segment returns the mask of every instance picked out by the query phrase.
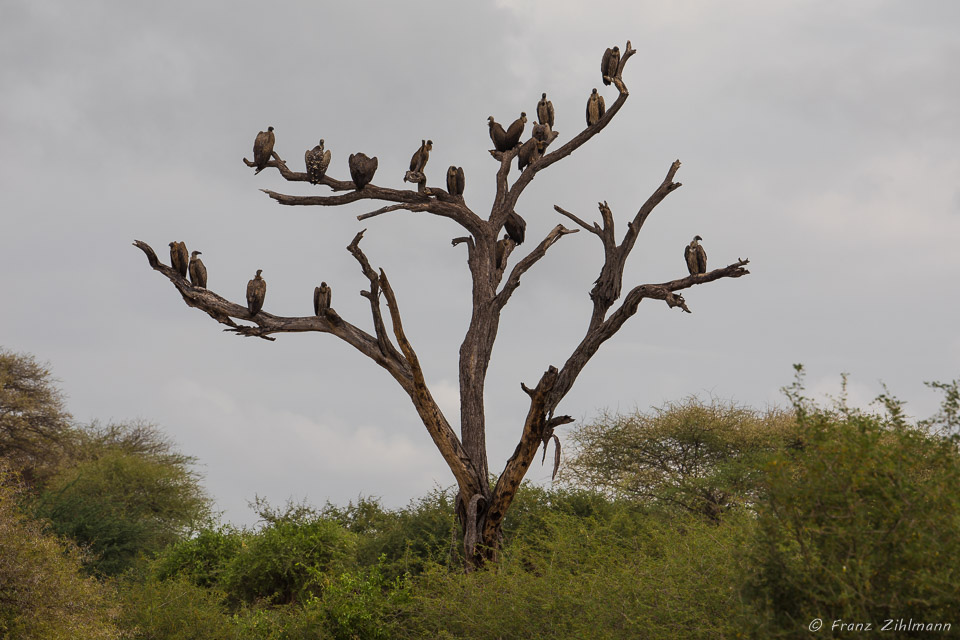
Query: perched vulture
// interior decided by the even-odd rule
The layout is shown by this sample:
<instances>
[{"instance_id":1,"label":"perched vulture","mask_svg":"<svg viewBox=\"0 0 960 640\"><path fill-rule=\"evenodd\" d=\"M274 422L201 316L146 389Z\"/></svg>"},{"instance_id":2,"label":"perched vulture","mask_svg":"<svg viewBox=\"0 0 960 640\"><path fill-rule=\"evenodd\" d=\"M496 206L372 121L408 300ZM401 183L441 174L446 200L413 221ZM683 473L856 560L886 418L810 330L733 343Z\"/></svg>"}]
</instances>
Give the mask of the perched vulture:
<instances>
[{"instance_id":1,"label":"perched vulture","mask_svg":"<svg viewBox=\"0 0 960 640\"><path fill-rule=\"evenodd\" d=\"M378 159L375 157L371 158L362 153L356 153L349 156L348 161L350 173L357 190L361 189L371 181L378 167Z\"/></svg>"},{"instance_id":2,"label":"perched vulture","mask_svg":"<svg viewBox=\"0 0 960 640\"><path fill-rule=\"evenodd\" d=\"M502 152L509 150L512 147L506 146L506 133L501 125L495 121L493 116L488 117L489 130L490 136L496 150Z\"/></svg>"},{"instance_id":3,"label":"perched vulture","mask_svg":"<svg viewBox=\"0 0 960 640\"><path fill-rule=\"evenodd\" d=\"M189 270L190 280L193 285L202 288L206 288L207 282L207 271L202 261L197 256L201 255L202 252L198 251L193 251L189 263Z\"/></svg>"},{"instance_id":4,"label":"perched vulture","mask_svg":"<svg viewBox=\"0 0 960 640\"><path fill-rule=\"evenodd\" d=\"M462 196L465 188L465 179L462 167L449 166L447 174L447 189L450 194L456 196Z\"/></svg>"},{"instance_id":5,"label":"perched vulture","mask_svg":"<svg viewBox=\"0 0 960 640\"><path fill-rule=\"evenodd\" d=\"M423 173L428 160L430 152L432 149L432 140L425 140L413 155L410 162L410 171Z\"/></svg>"},{"instance_id":6,"label":"perched vulture","mask_svg":"<svg viewBox=\"0 0 960 640\"><path fill-rule=\"evenodd\" d=\"M512 123L507 130L504 141L507 150L512 149L518 145L524 129L527 120L525 112L522 112L519 118Z\"/></svg>"},{"instance_id":7,"label":"perched vulture","mask_svg":"<svg viewBox=\"0 0 960 640\"><path fill-rule=\"evenodd\" d=\"M255 173L258 173L266 167L272 156L275 141L274 128L270 125L266 132L260 131L256 137L253 149L254 159L257 168Z\"/></svg>"},{"instance_id":8,"label":"perched vulture","mask_svg":"<svg viewBox=\"0 0 960 640\"><path fill-rule=\"evenodd\" d=\"M537 140L537 147L540 154L544 152L550 141L550 137L552 132L552 127L548 124L535 122L533 126L532 137Z\"/></svg>"},{"instance_id":9,"label":"perched vulture","mask_svg":"<svg viewBox=\"0 0 960 640\"><path fill-rule=\"evenodd\" d=\"M539 146L540 142L535 138L531 138L522 145L518 154L518 167L520 171L523 171L525 167L536 161L540 156Z\"/></svg>"},{"instance_id":10,"label":"perched vulture","mask_svg":"<svg viewBox=\"0 0 960 640\"><path fill-rule=\"evenodd\" d=\"M606 49L602 59L601 69L604 85L611 85L611 79L616 75L620 60L620 54L619 47L615 47Z\"/></svg>"},{"instance_id":11,"label":"perched vulture","mask_svg":"<svg viewBox=\"0 0 960 640\"><path fill-rule=\"evenodd\" d=\"M305 162L307 175L309 180L312 184L316 184L320 183L331 161L331 152L328 150L324 151L324 140L321 139L318 145L313 148L305 152Z\"/></svg>"},{"instance_id":12,"label":"perched vulture","mask_svg":"<svg viewBox=\"0 0 960 640\"><path fill-rule=\"evenodd\" d=\"M684 256L690 275L705 274L707 258L704 248L698 242L703 239L697 234L690 243L684 248Z\"/></svg>"},{"instance_id":13,"label":"perched vulture","mask_svg":"<svg viewBox=\"0 0 960 640\"><path fill-rule=\"evenodd\" d=\"M596 124L605 113L605 105L603 97L599 95L596 88L594 88L588 100L586 111L586 120L589 127Z\"/></svg>"},{"instance_id":14,"label":"perched vulture","mask_svg":"<svg viewBox=\"0 0 960 640\"><path fill-rule=\"evenodd\" d=\"M554 109L551 101L546 99L546 93L542 93L542 97L537 106L537 113L538 119L541 124L547 124L552 128L554 125Z\"/></svg>"},{"instance_id":15,"label":"perched vulture","mask_svg":"<svg viewBox=\"0 0 960 640\"><path fill-rule=\"evenodd\" d=\"M517 246L524 242L526 221L514 211L511 211L506 220L504 226L506 232L510 239L512 239Z\"/></svg>"},{"instance_id":16,"label":"perched vulture","mask_svg":"<svg viewBox=\"0 0 960 640\"><path fill-rule=\"evenodd\" d=\"M264 302L266 289L266 282L261 276L262 270L258 269L256 273L255 278L249 281L247 286L246 295L248 310L251 317L256 315L262 308Z\"/></svg>"},{"instance_id":17,"label":"perched vulture","mask_svg":"<svg viewBox=\"0 0 960 640\"><path fill-rule=\"evenodd\" d=\"M322 316L330 308L332 295L330 287L324 282L322 282L320 287L315 287L314 296L314 307L315 315Z\"/></svg>"},{"instance_id":18,"label":"perched vulture","mask_svg":"<svg viewBox=\"0 0 960 640\"><path fill-rule=\"evenodd\" d=\"M188 273L189 259L189 255L184 242L169 242L170 250L171 266L180 276L186 278Z\"/></svg>"}]
</instances>

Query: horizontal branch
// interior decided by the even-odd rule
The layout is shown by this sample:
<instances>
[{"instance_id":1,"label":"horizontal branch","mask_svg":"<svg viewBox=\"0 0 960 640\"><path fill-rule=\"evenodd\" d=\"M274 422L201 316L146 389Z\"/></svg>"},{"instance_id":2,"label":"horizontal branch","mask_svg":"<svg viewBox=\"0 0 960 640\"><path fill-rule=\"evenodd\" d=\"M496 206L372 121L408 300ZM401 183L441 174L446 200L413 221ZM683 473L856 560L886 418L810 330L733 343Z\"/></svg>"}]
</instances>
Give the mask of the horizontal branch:
<instances>
[{"instance_id":1,"label":"horizontal branch","mask_svg":"<svg viewBox=\"0 0 960 640\"><path fill-rule=\"evenodd\" d=\"M554 205L554 209L559 213L570 219L585 230L595 234L596 235L601 235L601 228L595 222L591 225L572 213L565 210L557 205Z\"/></svg>"},{"instance_id":2,"label":"horizontal branch","mask_svg":"<svg viewBox=\"0 0 960 640\"><path fill-rule=\"evenodd\" d=\"M138 240L132 243L144 252L152 268L167 277L180 293L187 305L202 310L219 322L228 326L239 335L262 337L280 333L315 332L332 334L343 340L384 368L406 388L412 385L412 375L405 363L382 353L377 340L359 328L341 319L335 313L325 316L281 317L262 310L252 317L246 307L231 302L207 288L195 287L172 268L161 263L153 249L146 243ZM255 326L236 324L232 318L253 322Z\"/></svg>"},{"instance_id":3,"label":"horizontal branch","mask_svg":"<svg viewBox=\"0 0 960 640\"><path fill-rule=\"evenodd\" d=\"M750 262L746 258L724 267L704 274L693 275L659 284L645 284L634 287L625 297L620 307L599 325L589 328L587 333L561 369L546 406L548 411L552 412L573 385L578 375L604 342L616 334L626 321L636 313L638 306L643 299L648 298L664 300L670 307L679 307L686 312L690 312L682 296L675 293L696 285L703 284L725 278L738 278L750 273L745 267Z\"/></svg>"}]
</instances>

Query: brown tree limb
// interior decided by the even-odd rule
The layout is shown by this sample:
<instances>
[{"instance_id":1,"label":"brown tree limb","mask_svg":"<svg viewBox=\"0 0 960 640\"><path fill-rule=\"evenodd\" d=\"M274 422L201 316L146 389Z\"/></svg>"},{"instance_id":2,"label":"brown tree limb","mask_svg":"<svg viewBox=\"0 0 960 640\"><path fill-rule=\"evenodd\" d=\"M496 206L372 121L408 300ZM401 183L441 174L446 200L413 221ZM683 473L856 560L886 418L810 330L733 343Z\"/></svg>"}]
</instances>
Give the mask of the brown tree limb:
<instances>
[{"instance_id":1,"label":"brown tree limb","mask_svg":"<svg viewBox=\"0 0 960 640\"><path fill-rule=\"evenodd\" d=\"M596 223L590 224L573 214L554 204L554 209L559 213L570 219L585 230L595 234L601 237L602 233L601 228Z\"/></svg>"},{"instance_id":2,"label":"brown tree limb","mask_svg":"<svg viewBox=\"0 0 960 640\"><path fill-rule=\"evenodd\" d=\"M548 411L553 411L573 385L578 375L603 343L617 333L626 321L635 314L640 302L646 298L663 300L671 307L679 307L686 312L690 312L682 296L675 292L698 285L724 278L738 278L750 273L745 267L749 263L749 259L742 259L725 267L711 271L705 274L693 275L659 284L645 284L634 287L625 297L619 308L600 324L589 328L585 336L561 369L546 406Z\"/></svg>"},{"instance_id":3,"label":"brown tree limb","mask_svg":"<svg viewBox=\"0 0 960 640\"><path fill-rule=\"evenodd\" d=\"M379 277L370 264L368 259L359 247L359 243L366 230L360 230L346 249L355 257L360 265L363 273L367 278L370 284L370 289L360 293L369 300L378 344L383 354L403 362L403 357L394 346L390 339L383 322L380 304L380 288Z\"/></svg>"},{"instance_id":4,"label":"brown tree limb","mask_svg":"<svg viewBox=\"0 0 960 640\"><path fill-rule=\"evenodd\" d=\"M545 255L546 251L564 235L579 232L575 229L568 229L558 224L538 246L514 266L507 281L494 300L494 304L501 309L505 306L515 290L520 286L520 277Z\"/></svg>"},{"instance_id":5,"label":"brown tree limb","mask_svg":"<svg viewBox=\"0 0 960 640\"><path fill-rule=\"evenodd\" d=\"M388 304L393 326L394 334L413 376L413 391L410 395L419 414L431 437L456 478L461 491L466 491L473 495L483 492L485 478L480 477L471 458L467 453L429 391L419 360L403 329L399 309L395 295L383 269L379 273L379 282Z\"/></svg>"},{"instance_id":6,"label":"brown tree limb","mask_svg":"<svg viewBox=\"0 0 960 640\"><path fill-rule=\"evenodd\" d=\"M233 303L208 289L194 286L171 268L161 263L152 248L141 240L132 243L144 252L152 268L167 277L180 293L187 305L202 310L219 322L225 324L240 335L263 337L278 333L316 332L333 334L346 342L387 370L405 389L411 386L412 376L405 362L393 359L382 353L377 339L352 324L339 320L339 316L326 316L284 317L274 315L262 310L251 318L247 307ZM254 322L256 327L236 325L232 318Z\"/></svg>"},{"instance_id":7,"label":"brown tree limb","mask_svg":"<svg viewBox=\"0 0 960 640\"><path fill-rule=\"evenodd\" d=\"M561 416L557 418L548 418L547 402L553 388L557 381L559 373L556 367L551 366L544 373L535 388L531 390L524 385L524 389L530 396L530 407L527 414L520 440L513 454L508 460L494 488L483 526L482 540L490 540L499 531L504 517L542 442L550 437L554 427L574 421L570 416Z\"/></svg>"}]
</instances>

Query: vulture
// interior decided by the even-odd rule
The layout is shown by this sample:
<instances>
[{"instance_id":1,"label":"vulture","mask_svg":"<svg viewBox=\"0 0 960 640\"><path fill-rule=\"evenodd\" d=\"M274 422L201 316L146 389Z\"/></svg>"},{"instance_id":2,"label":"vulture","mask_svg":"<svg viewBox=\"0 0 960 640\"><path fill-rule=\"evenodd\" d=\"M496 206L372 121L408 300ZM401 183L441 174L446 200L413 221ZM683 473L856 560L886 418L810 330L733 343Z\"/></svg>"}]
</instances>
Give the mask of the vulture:
<instances>
[{"instance_id":1,"label":"vulture","mask_svg":"<svg viewBox=\"0 0 960 640\"><path fill-rule=\"evenodd\" d=\"M690 243L684 248L684 256L690 275L697 275L706 273L706 267L707 257L704 249L698 242L703 239L697 234Z\"/></svg>"},{"instance_id":2,"label":"vulture","mask_svg":"<svg viewBox=\"0 0 960 640\"><path fill-rule=\"evenodd\" d=\"M256 137L253 149L254 159L257 168L255 173L258 173L267 167L272 155L275 142L274 127L268 126L267 132L260 131Z\"/></svg>"},{"instance_id":3,"label":"vulture","mask_svg":"<svg viewBox=\"0 0 960 640\"><path fill-rule=\"evenodd\" d=\"M620 60L620 54L619 47L615 47L606 49L603 55L601 66L601 70L603 78L603 82L606 86L611 84L611 80L607 78L612 78L616 75Z\"/></svg>"},{"instance_id":4,"label":"vulture","mask_svg":"<svg viewBox=\"0 0 960 640\"><path fill-rule=\"evenodd\" d=\"M599 95L596 88L594 88L588 100L586 111L586 120L589 127L596 124L605 113L605 105L603 97Z\"/></svg>"},{"instance_id":5,"label":"vulture","mask_svg":"<svg viewBox=\"0 0 960 640\"><path fill-rule=\"evenodd\" d=\"M490 136L496 150L503 152L509 150L511 147L506 146L506 133L501 125L495 121L493 116L488 117L489 130Z\"/></svg>"},{"instance_id":6,"label":"vulture","mask_svg":"<svg viewBox=\"0 0 960 640\"><path fill-rule=\"evenodd\" d=\"M552 130L551 125L544 123L535 123L533 124L532 137L537 140L537 147L540 154L544 152L549 143Z\"/></svg>"},{"instance_id":7,"label":"vulture","mask_svg":"<svg viewBox=\"0 0 960 640\"><path fill-rule=\"evenodd\" d=\"M188 273L189 259L189 255L184 242L169 242L170 250L171 266L181 277L186 278Z\"/></svg>"},{"instance_id":8,"label":"vulture","mask_svg":"<svg viewBox=\"0 0 960 640\"><path fill-rule=\"evenodd\" d=\"M258 269L254 278L248 282L246 293L247 305L251 317L255 316L262 308L264 301L266 289L266 282L261 276L262 270Z\"/></svg>"},{"instance_id":9,"label":"vulture","mask_svg":"<svg viewBox=\"0 0 960 640\"><path fill-rule=\"evenodd\" d=\"M538 119L541 124L547 124L552 128L554 125L554 109L551 101L546 99L546 93L542 93L542 97L537 106L537 113Z\"/></svg>"},{"instance_id":10,"label":"vulture","mask_svg":"<svg viewBox=\"0 0 960 640\"><path fill-rule=\"evenodd\" d=\"M537 139L532 137L522 145L518 154L518 167L520 171L523 171L525 167L536 161L540 156L539 147L540 143Z\"/></svg>"},{"instance_id":11,"label":"vulture","mask_svg":"<svg viewBox=\"0 0 960 640\"><path fill-rule=\"evenodd\" d=\"M465 179L462 167L449 166L447 174L447 189L450 194L456 196L462 196L465 188Z\"/></svg>"},{"instance_id":12,"label":"vulture","mask_svg":"<svg viewBox=\"0 0 960 640\"><path fill-rule=\"evenodd\" d=\"M423 173L428 160L430 152L432 149L432 140L422 140L422 144L419 148L413 155L410 162L410 171Z\"/></svg>"},{"instance_id":13,"label":"vulture","mask_svg":"<svg viewBox=\"0 0 960 640\"><path fill-rule=\"evenodd\" d=\"M504 226L507 234L518 246L524 242L526 221L514 211L511 211L507 217Z\"/></svg>"},{"instance_id":14,"label":"vulture","mask_svg":"<svg viewBox=\"0 0 960 640\"><path fill-rule=\"evenodd\" d=\"M328 150L324 151L324 140L321 139L318 145L311 149L306 151L304 156L305 160L306 170L309 181L313 184L320 183L331 161L331 152Z\"/></svg>"},{"instance_id":15,"label":"vulture","mask_svg":"<svg viewBox=\"0 0 960 640\"><path fill-rule=\"evenodd\" d=\"M190 280L193 285L202 288L206 288L207 282L207 271L202 261L197 256L201 255L202 252L198 251L193 251L189 263L189 270Z\"/></svg>"},{"instance_id":16,"label":"vulture","mask_svg":"<svg viewBox=\"0 0 960 640\"><path fill-rule=\"evenodd\" d=\"M331 290L326 282L322 282L320 287L315 287L314 296L314 307L315 315L322 316L330 308L331 300Z\"/></svg>"},{"instance_id":17,"label":"vulture","mask_svg":"<svg viewBox=\"0 0 960 640\"><path fill-rule=\"evenodd\" d=\"M375 157L371 158L362 153L358 153L349 155L348 162L351 176L357 190L364 188L372 179L378 167L378 159Z\"/></svg>"},{"instance_id":18,"label":"vulture","mask_svg":"<svg viewBox=\"0 0 960 640\"><path fill-rule=\"evenodd\" d=\"M507 150L512 149L518 145L524 129L527 120L525 112L522 112L519 118L512 123L507 130L504 141Z\"/></svg>"}]
</instances>

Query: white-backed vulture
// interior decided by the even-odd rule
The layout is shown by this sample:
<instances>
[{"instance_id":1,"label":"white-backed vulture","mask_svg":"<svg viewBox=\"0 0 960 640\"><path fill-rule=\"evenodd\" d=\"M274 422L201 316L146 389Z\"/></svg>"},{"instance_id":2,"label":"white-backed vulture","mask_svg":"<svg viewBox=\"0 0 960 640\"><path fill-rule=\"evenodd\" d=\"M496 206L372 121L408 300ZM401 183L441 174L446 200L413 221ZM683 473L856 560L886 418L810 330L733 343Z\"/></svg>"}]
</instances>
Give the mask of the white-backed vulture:
<instances>
[{"instance_id":1,"label":"white-backed vulture","mask_svg":"<svg viewBox=\"0 0 960 640\"><path fill-rule=\"evenodd\" d=\"M588 99L586 110L586 120L589 127L596 124L605 113L605 105L603 97L600 95L595 87Z\"/></svg>"},{"instance_id":2,"label":"white-backed vulture","mask_svg":"<svg viewBox=\"0 0 960 640\"><path fill-rule=\"evenodd\" d=\"M318 145L313 148L305 152L305 159L306 171L309 181L313 184L317 184L321 182L330 163L332 153L328 150L324 151L324 140L321 139Z\"/></svg>"},{"instance_id":3,"label":"white-backed vulture","mask_svg":"<svg viewBox=\"0 0 960 640\"><path fill-rule=\"evenodd\" d=\"M198 256L203 253L199 251L192 251L189 263L189 269L190 281L195 287L206 288L207 284L207 271L202 261Z\"/></svg>"},{"instance_id":4,"label":"white-backed vulture","mask_svg":"<svg viewBox=\"0 0 960 640\"><path fill-rule=\"evenodd\" d=\"M604 85L610 85L612 78L616 75L620 60L620 55L619 46L606 49L603 56L601 66L602 77Z\"/></svg>"},{"instance_id":5,"label":"white-backed vulture","mask_svg":"<svg viewBox=\"0 0 960 640\"><path fill-rule=\"evenodd\" d=\"M525 167L533 163L540 157L540 153L539 149L540 141L532 137L522 145L518 153L518 167L520 171L524 171Z\"/></svg>"},{"instance_id":6,"label":"white-backed vulture","mask_svg":"<svg viewBox=\"0 0 960 640\"><path fill-rule=\"evenodd\" d=\"M447 190L451 195L458 196L462 196L465 188L465 179L462 167L449 166L447 174Z\"/></svg>"},{"instance_id":7,"label":"white-backed vulture","mask_svg":"<svg viewBox=\"0 0 960 640\"><path fill-rule=\"evenodd\" d=\"M552 128L554 125L554 108L551 101L547 100L546 93L542 93L542 97L537 106L537 113L538 119L541 124L547 124Z\"/></svg>"},{"instance_id":8,"label":"white-backed vulture","mask_svg":"<svg viewBox=\"0 0 960 640\"><path fill-rule=\"evenodd\" d=\"M330 287L323 281L319 287L315 287L314 296L314 307L315 315L320 316L324 315L331 305L332 293Z\"/></svg>"},{"instance_id":9,"label":"white-backed vulture","mask_svg":"<svg viewBox=\"0 0 960 640\"><path fill-rule=\"evenodd\" d=\"M254 161L257 168L255 173L258 173L266 167L272 156L275 140L274 127L268 126L267 132L260 131L256 137L253 149Z\"/></svg>"},{"instance_id":10,"label":"white-backed vulture","mask_svg":"<svg viewBox=\"0 0 960 640\"><path fill-rule=\"evenodd\" d=\"M188 273L189 259L189 255L184 242L175 242L169 243L170 248L171 266L180 276L186 278Z\"/></svg>"},{"instance_id":11,"label":"white-backed vulture","mask_svg":"<svg viewBox=\"0 0 960 640\"><path fill-rule=\"evenodd\" d=\"M704 248L698 243L703 239L697 234L690 243L684 248L684 258L687 265L690 275L697 275L706 273L707 257Z\"/></svg>"},{"instance_id":12,"label":"white-backed vulture","mask_svg":"<svg viewBox=\"0 0 960 640\"><path fill-rule=\"evenodd\" d=\"M506 146L506 132L500 124L496 122L493 116L488 117L489 134L496 150L502 152L509 150L511 147Z\"/></svg>"},{"instance_id":13,"label":"white-backed vulture","mask_svg":"<svg viewBox=\"0 0 960 640\"><path fill-rule=\"evenodd\" d=\"M348 161L350 173L357 190L364 188L372 179L378 167L378 161L377 157L369 157L362 153L356 153L349 156Z\"/></svg>"},{"instance_id":14,"label":"white-backed vulture","mask_svg":"<svg viewBox=\"0 0 960 640\"><path fill-rule=\"evenodd\" d=\"M522 217L513 210L508 215L505 221L504 228L509 238L513 240L516 245L522 244L524 240L526 223Z\"/></svg>"},{"instance_id":15,"label":"white-backed vulture","mask_svg":"<svg viewBox=\"0 0 960 640\"><path fill-rule=\"evenodd\" d=\"M422 140L422 144L413 155L410 162L410 171L423 173L428 160L430 152L432 149L432 140Z\"/></svg>"},{"instance_id":16,"label":"white-backed vulture","mask_svg":"<svg viewBox=\"0 0 960 640\"><path fill-rule=\"evenodd\" d=\"M262 270L258 269L254 278L248 282L246 292L247 306L251 317L255 316L262 308L264 303L266 288L266 282L261 276Z\"/></svg>"},{"instance_id":17,"label":"white-backed vulture","mask_svg":"<svg viewBox=\"0 0 960 640\"><path fill-rule=\"evenodd\" d=\"M519 118L510 125L506 132L504 143L506 147L505 151L512 149L518 145L521 137L527 120L525 112L522 112Z\"/></svg>"}]
</instances>

